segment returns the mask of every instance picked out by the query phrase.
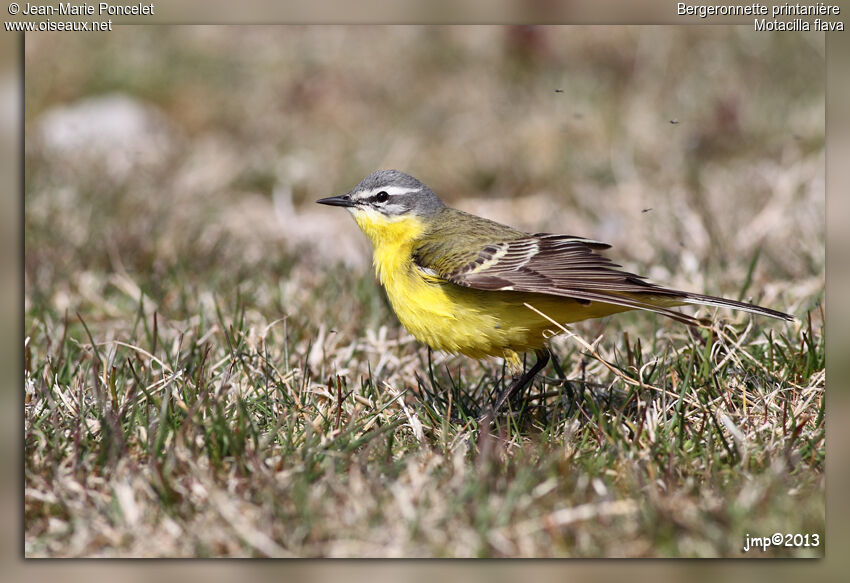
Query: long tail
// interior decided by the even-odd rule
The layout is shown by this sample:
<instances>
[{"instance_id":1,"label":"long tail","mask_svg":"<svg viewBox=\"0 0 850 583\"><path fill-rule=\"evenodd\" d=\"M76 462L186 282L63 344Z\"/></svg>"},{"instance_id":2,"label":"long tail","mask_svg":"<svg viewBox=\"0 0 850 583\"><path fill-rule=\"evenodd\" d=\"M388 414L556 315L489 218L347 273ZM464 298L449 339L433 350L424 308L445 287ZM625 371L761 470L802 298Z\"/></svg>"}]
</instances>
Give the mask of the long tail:
<instances>
[{"instance_id":1,"label":"long tail","mask_svg":"<svg viewBox=\"0 0 850 583\"><path fill-rule=\"evenodd\" d=\"M787 321L797 321L794 316L775 310L734 300L648 285L649 289L641 293L625 293L606 290L557 290L548 294L561 296L588 302L600 302L620 306L629 309L645 310L657 313L688 325L699 325L701 320L672 308L687 305L703 305L744 311Z\"/></svg>"},{"instance_id":2,"label":"long tail","mask_svg":"<svg viewBox=\"0 0 850 583\"><path fill-rule=\"evenodd\" d=\"M734 309L767 316L788 321L796 321L795 317L786 313L756 305L734 300L699 294L687 293L681 298L676 298L688 304L712 306L722 308Z\"/></svg>"}]
</instances>

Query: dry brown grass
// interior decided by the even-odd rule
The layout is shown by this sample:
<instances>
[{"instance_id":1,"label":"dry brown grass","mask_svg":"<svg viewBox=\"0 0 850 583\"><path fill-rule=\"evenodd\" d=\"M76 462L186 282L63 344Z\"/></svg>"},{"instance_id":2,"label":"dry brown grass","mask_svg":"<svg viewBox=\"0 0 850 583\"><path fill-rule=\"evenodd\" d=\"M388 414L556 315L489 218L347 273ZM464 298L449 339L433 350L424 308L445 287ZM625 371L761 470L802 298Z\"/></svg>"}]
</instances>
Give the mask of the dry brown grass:
<instances>
[{"instance_id":1,"label":"dry brown grass","mask_svg":"<svg viewBox=\"0 0 850 583\"><path fill-rule=\"evenodd\" d=\"M672 28L318 27L130 27L99 37L36 34L27 36L25 549L32 556L732 556L741 554L744 534L823 533L824 108L822 35L755 35L747 28ZM429 354L399 327L369 271L369 247L346 214L313 207L312 200L349 189L363 175L379 167L396 167L422 179L450 204L531 230L565 232L609 241L616 260L663 283L699 292L739 297L796 314L802 321L788 326L725 313L711 330L694 331L639 313L580 325L554 343L569 383L538 382L527 410L485 433L467 416L504 377L500 364ZM820 548L774 550L770 556L822 556Z\"/></svg>"}]
</instances>

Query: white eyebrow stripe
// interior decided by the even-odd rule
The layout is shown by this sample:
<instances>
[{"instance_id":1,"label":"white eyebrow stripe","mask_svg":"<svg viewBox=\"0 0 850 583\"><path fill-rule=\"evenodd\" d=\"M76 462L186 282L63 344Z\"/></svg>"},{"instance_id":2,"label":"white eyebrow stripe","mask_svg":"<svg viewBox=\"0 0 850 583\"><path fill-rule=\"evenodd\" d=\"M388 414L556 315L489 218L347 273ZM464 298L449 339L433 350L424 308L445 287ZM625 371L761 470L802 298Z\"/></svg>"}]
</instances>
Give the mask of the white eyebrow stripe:
<instances>
[{"instance_id":1,"label":"white eyebrow stripe","mask_svg":"<svg viewBox=\"0 0 850 583\"><path fill-rule=\"evenodd\" d=\"M419 189L411 189L407 187L395 186L389 186L385 187L380 187L367 191L362 192L357 198L368 198L382 191L392 196L419 192Z\"/></svg>"}]
</instances>

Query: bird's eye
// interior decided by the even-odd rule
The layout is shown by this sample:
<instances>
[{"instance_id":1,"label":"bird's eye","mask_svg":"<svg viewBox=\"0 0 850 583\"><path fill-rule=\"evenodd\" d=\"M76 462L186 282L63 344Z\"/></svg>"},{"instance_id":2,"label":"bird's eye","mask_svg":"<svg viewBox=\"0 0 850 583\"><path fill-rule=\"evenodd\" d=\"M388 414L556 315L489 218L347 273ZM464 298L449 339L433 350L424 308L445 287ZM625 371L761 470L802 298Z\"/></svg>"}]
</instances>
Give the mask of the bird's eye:
<instances>
[{"instance_id":1,"label":"bird's eye","mask_svg":"<svg viewBox=\"0 0 850 583\"><path fill-rule=\"evenodd\" d=\"M374 195L374 200L379 203L382 203L387 201L389 197L388 193L385 191L381 191Z\"/></svg>"}]
</instances>

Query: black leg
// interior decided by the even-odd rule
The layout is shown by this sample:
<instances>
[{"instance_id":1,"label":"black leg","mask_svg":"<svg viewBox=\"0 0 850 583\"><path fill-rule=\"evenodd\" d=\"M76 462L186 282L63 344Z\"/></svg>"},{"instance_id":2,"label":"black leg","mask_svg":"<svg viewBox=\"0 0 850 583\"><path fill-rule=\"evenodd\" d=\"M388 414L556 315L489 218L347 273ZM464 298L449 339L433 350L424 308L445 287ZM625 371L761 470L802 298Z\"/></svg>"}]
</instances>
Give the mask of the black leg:
<instances>
[{"instance_id":1,"label":"black leg","mask_svg":"<svg viewBox=\"0 0 850 583\"><path fill-rule=\"evenodd\" d=\"M562 399L564 402L564 408L566 412L566 417L571 416L573 412L578 406L576 391L574 389L572 383L568 381L561 365L555 354L551 354L553 366L559 377L560 383L566 390L566 399L562 394Z\"/></svg>"},{"instance_id":2,"label":"black leg","mask_svg":"<svg viewBox=\"0 0 850 583\"><path fill-rule=\"evenodd\" d=\"M515 376L510 385L501 391L492 408L493 417L497 413L508 399L517 392L522 390L532 381L539 371L545 367L550 358L550 354L549 349L536 350L537 360L533 367L523 374Z\"/></svg>"}]
</instances>

